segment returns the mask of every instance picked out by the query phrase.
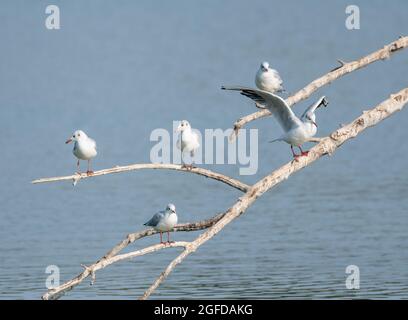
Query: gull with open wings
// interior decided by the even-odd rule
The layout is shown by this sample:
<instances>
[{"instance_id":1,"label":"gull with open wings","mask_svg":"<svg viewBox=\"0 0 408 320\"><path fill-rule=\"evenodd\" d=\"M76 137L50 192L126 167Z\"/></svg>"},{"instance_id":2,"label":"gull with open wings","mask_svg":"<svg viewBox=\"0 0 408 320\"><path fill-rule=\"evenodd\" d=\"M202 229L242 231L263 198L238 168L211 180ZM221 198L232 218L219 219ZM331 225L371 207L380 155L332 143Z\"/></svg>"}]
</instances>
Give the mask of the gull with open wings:
<instances>
[{"instance_id":1,"label":"gull with open wings","mask_svg":"<svg viewBox=\"0 0 408 320\"><path fill-rule=\"evenodd\" d=\"M317 131L317 129L315 110L321 106L327 106L328 102L325 96L320 97L314 104L307 108L300 118L297 117L284 99L272 93L266 91L243 87L226 87L224 86L220 89L238 91L243 95L253 100L268 109L279 123L284 131L284 134L278 138L271 141L271 142L280 141L284 141L289 144L290 144L293 156L296 159L301 156L308 156L308 151L303 151L301 145L315 135ZM296 154L293 149L294 146L298 147L301 153L302 154Z\"/></svg>"}]
</instances>

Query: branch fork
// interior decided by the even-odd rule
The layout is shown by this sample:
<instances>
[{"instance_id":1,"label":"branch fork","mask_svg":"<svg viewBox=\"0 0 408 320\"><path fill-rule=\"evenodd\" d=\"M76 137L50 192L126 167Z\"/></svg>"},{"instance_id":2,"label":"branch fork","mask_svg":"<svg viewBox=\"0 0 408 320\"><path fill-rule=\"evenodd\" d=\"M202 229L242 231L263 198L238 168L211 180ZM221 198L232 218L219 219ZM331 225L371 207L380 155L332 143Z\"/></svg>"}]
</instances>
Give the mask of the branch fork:
<instances>
[{"instance_id":1,"label":"branch fork","mask_svg":"<svg viewBox=\"0 0 408 320\"><path fill-rule=\"evenodd\" d=\"M130 259L164 249L179 247L183 248L182 252L172 261L144 293L139 299L143 300L148 298L180 263L189 255L197 250L200 246L220 232L225 226L245 212L260 196L298 171L310 165L326 154L331 155L342 145L368 128L377 124L396 112L401 110L408 102L408 87L395 94L391 94L389 98L370 110L365 111L353 121L334 131L326 137L309 139L317 144L309 150L309 154L296 161L291 161L270 173L251 186L232 178L205 169L197 168L186 171L208 177L226 184L243 192L234 205L224 212L219 213L208 219L190 223L179 224L174 227L174 232L183 232L206 230L191 242L179 241L167 244L159 244L153 245L127 253L119 254L122 250L132 243L142 238L156 234L156 230L148 229L129 234L119 243L100 259L90 266L82 265L84 270L74 278L55 288L49 290L41 297L46 300L56 299L79 284L90 275L92 285L95 281L95 272L117 262ZM338 61L343 66L312 82L306 87L287 99L288 104L292 105L308 97L319 88L344 75L385 57L396 51L408 46L408 37L401 37L400 39L371 54L356 61L350 62ZM166 169L184 171L179 165L163 164L137 164L96 171L92 177L107 174L142 169ZM270 115L269 110L262 110L240 119L234 126L236 133L242 126L251 121ZM58 181L74 179L75 176L47 178L32 181L36 183ZM81 175L77 180L91 177Z\"/></svg>"}]
</instances>

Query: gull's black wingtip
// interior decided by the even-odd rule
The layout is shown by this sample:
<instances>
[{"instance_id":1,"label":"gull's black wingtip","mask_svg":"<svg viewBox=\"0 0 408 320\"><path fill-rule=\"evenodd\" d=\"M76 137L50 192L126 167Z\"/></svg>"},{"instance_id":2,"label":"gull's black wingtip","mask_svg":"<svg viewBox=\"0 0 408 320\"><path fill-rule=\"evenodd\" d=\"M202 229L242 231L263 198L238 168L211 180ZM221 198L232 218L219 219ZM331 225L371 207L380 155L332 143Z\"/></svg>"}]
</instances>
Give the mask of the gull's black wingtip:
<instances>
[{"instance_id":1,"label":"gull's black wingtip","mask_svg":"<svg viewBox=\"0 0 408 320\"><path fill-rule=\"evenodd\" d=\"M225 86L221 86L221 90L226 90L226 87Z\"/></svg>"},{"instance_id":2,"label":"gull's black wingtip","mask_svg":"<svg viewBox=\"0 0 408 320\"><path fill-rule=\"evenodd\" d=\"M322 101L322 102L324 106L324 107L328 107L326 106L330 103L329 102L326 96L325 95Z\"/></svg>"}]
</instances>

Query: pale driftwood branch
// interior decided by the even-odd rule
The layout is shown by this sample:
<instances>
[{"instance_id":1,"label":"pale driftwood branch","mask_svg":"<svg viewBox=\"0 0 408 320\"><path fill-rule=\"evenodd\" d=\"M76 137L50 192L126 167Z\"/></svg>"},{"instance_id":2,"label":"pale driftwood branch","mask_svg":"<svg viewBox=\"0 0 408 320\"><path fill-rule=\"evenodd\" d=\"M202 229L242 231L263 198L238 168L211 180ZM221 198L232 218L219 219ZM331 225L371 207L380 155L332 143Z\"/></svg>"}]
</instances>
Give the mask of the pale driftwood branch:
<instances>
[{"instance_id":1,"label":"pale driftwood branch","mask_svg":"<svg viewBox=\"0 0 408 320\"><path fill-rule=\"evenodd\" d=\"M81 265L84 269L84 271L76 277L60 286L50 290L41 297L45 300L55 299L59 298L63 293L70 290L74 287L82 282L86 278L91 275L92 279L91 284L95 282L95 272L117 262L134 258L140 256L155 252L159 250L168 248L181 247L185 248L189 246L189 242L181 241L170 243L153 245L142 249L127 253L114 256L108 259L104 259L97 263L91 266Z\"/></svg>"},{"instance_id":2,"label":"pale driftwood branch","mask_svg":"<svg viewBox=\"0 0 408 320\"><path fill-rule=\"evenodd\" d=\"M152 228L133 233L128 235L124 240L119 243L99 260L90 266L80 265L84 267L84 271L74 278L55 288L51 289L45 293L42 297L43 300L57 299L62 295L73 288L78 285L90 275L92 278L91 284L93 284L95 280L95 271L96 271L111 264L116 261L117 257L122 257L121 260L129 254L122 255L118 255L119 252L135 241L142 238L159 233ZM196 231L208 228L215 224L217 222L223 217L225 213L219 213L213 217L205 220L191 223L177 224L173 231L179 232L184 231ZM160 245L152 246L142 250L153 250L152 253L157 248L161 249ZM138 252L145 252L141 250L130 253L134 255L138 255ZM176 242L179 244L187 244L183 242Z\"/></svg>"},{"instance_id":3,"label":"pale driftwood branch","mask_svg":"<svg viewBox=\"0 0 408 320\"><path fill-rule=\"evenodd\" d=\"M166 278L178 264L182 262L188 255L197 250L197 248L210 239L224 228L228 224L236 218L245 212L248 207L258 198L266 192L286 179L291 175L311 164L321 157L327 154L331 155L345 142L355 137L363 131L385 119L394 113L401 110L408 101L408 87L395 94L390 96L390 98L384 101L370 111L366 111L359 117L349 124L335 131L329 136L322 139L317 145L310 149L307 157L301 157L296 161L294 160L281 167L259 181L254 185L230 208L226 211L224 216L219 221L189 244L181 254L168 265L168 266L145 292L140 299L147 299L154 291Z\"/></svg>"},{"instance_id":4,"label":"pale driftwood branch","mask_svg":"<svg viewBox=\"0 0 408 320\"><path fill-rule=\"evenodd\" d=\"M196 247L192 247L191 244L188 248L187 246L186 249L172 261L154 282L145 292L141 298L140 296L140 300L146 300L157 288L167 277L179 263L181 263L188 255L196 250Z\"/></svg>"},{"instance_id":5,"label":"pale driftwood branch","mask_svg":"<svg viewBox=\"0 0 408 320\"><path fill-rule=\"evenodd\" d=\"M237 180L206 170L198 168L187 170L178 165L163 165L159 168L151 164L132 165L97 171L94 176L140 169L167 169L191 172L221 181L245 192L243 196L239 198L235 204L224 213L220 213L209 219L197 222L177 225L173 231L190 231L208 229L192 242L178 242L167 246L161 245L156 245L125 254L118 254L121 250L138 239L158 233L153 228L130 234L103 257L95 263L89 266L83 266L85 270L76 277L60 286L50 290L43 295L42 299L55 299L80 283L90 275L94 282L96 271L113 263L169 247L184 247L182 253L177 256L145 292L141 299L147 299L173 270L181 262L190 254L220 231L230 222L245 212L248 207L259 197L264 193L286 179L292 174L309 165L326 154L330 155L346 141L356 136L365 129L374 125L383 120L395 112L401 110L408 100L408 87L388 99L373 109L365 112L359 118L335 131L329 137L309 139L319 143L309 151L309 155L292 161L260 180L253 186L246 185ZM305 98L316 90L320 86L328 83L342 75L362 67L379 59L387 58L393 52L407 46L407 37L401 37L401 39L385 47L381 53L377 52L364 58L370 60L365 62L357 61L349 63L340 62L343 66L333 72L333 79L323 80L329 82L312 85L316 80L290 98L293 104ZM41 179L32 182L36 183L74 179L74 181L89 177L84 174L64 177ZM342 74L337 74L340 70ZM301 92L306 89L306 93Z\"/></svg>"},{"instance_id":6,"label":"pale driftwood branch","mask_svg":"<svg viewBox=\"0 0 408 320\"><path fill-rule=\"evenodd\" d=\"M365 112L359 117L351 123L333 132L329 137L315 139L320 143L311 149L308 156L300 158L298 161L292 161L278 169L259 181L252 187L229 209L225 213L220 213L209 219L193 223L180 224L176 226L174 231L192 231L210 228L191 243L181 242L181 246L185 248L181 254L175 258L146 291L140 299L147 299L156 288L161 284L177 265L183 261L188 255L197 250L197 248L210 239L221 230L230 222L246 211L247 208L259 197L264 193L284 180L294 173L309 165L321 157L326 154L331 154L346 141L356 136L365 129L374 125L383 120L395 112L401 110L408 100L408 87L388 99L373 109ZM79 284L90 275L94 282L95 271L107 266L115 262L128 258L148 253L161 249L163 245L157 245L149 247L123 255L117 255L120 251L133 242L141 238L158 233L152 229L148 229L136 233L130 234L121 242L111 250L101 259L89 267L87 266L83 272L76 277L60 286L50 290L41 297L44 299L55 299Z\"/></svg>"},{"instance_id":7,"label":"pale driftwood branch","mask_svg":"<svg viewBox=\"0 0 408 320\"><path fill-rule=\"evenodd\" d=\"M84 179L104 175L124 172L136 170L149 169L161 169L174 170L193 173L199 175L219 181L231 186L239 190L244 192L248 190L250 186L236 179L206 169L195 167L190 169L186 168L181 165L173 164L159 164L147 163L145 164L137 164L122 166L117 166L112 168L95 171L92 175L88 175L85 173L59 177L43 178L32 181L33 184L61 181L72 180L76 182L82 179Z\"/></svg>"},{"instance_id":8,"label":"pale driftwood branch","mask_svg":"<svg viewBox=\"0 0 408 320\"><path fill-rule=\"evenodd\" d=\"M291 106L309 97L320 88L345 75L368 65L376 61L383 60L389 58L391 54L408 46L408 35L400 38L399 39L368 55L352 62L345 62L341 60L337 61L342 65L334 69L328 73L310 83L305 87L286 99L289 106ZM240 129L245 125L255 120L265 117L270 116L271 112L267 109L264 109L245 116L237 120L234 124L233 128L234 130L230 137L231 140L234 139Z\"/></svg>"}]
</instances>

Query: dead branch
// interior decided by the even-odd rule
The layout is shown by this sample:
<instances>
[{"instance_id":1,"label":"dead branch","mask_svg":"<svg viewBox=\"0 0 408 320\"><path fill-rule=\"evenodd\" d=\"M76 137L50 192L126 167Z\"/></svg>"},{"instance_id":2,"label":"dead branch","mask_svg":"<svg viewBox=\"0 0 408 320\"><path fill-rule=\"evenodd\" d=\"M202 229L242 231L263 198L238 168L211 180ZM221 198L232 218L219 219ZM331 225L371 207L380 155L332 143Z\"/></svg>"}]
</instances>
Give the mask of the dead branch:
<instances>
[{"instance_id":1,"label":"dead branch","mask_svg":"<svg viewBox=\"0 0 408 320\"><path fill-rule=\"evenodd\" d=\"M84 269L84 271L76 277L60 286L50 290L41 297L45 300L55 299L59 298L64 292L71 290L75 286L82 282L86 278L91 275L92 279L91 285L95 282L95 272L117 262L130 259L157 251L165 248L182 247L187 248L190 242L174 242L170 243L153 245L145 248L124 254L116 255L109 258L100 260L100 262L92 265L92 266L81 265Z\"/></svg>"},{"instance_id":2,"label":"dead branch","mask_svg":"<svg viewBox=\"0 0 408 320\"><path fill-rule=\"evenodd\" d=\"M294 160L288 163L260 180L254 185L230 208L226 211L224 216L214 225L191 242L179 256L175 258L146 291L140 299L147 299L172 271L181 262L190 254L196 251L200 246L222 230L225 226L245 212L248 207L257 199L266 192L286 179L291 175L311 164L321 157L327 154L332 155L342 144L356 136L366 129L377 124L394 113L401 110L408 101L408 87L395 94L390 96L390 98L384 101L370 111L366 111L359 117L347 125L335 131L329 136L324 138L315 146L309 150L308 156L299 158L298 161Z\"/></svg>"},{"instance_id":3,"label":"dead branch","mask_svg":"<svg viewBox=\"0 0 408 320\"><path fill-rule=\"evenodd\" d=\"M117 261L113 258L119 256L125 257L122 255L118 255L119 252L135 241L142 238L156 234L158 232L151 228L144 230L127 235L125 239L119 243L107 253L99 260L90 266L81 265L84 267L84 271L79 274L74 278L63 284L50 290L42 296L42 299L48 300L53 299L57 299L66 292L78 285L89 276L93 277L91 283L92 285L96 277L94 272L109 265ZM220 220L224 215L224 213L219 213L213 217L205 220L191 223L178 224L173 231L177 232L188 231L196 231L208 228L210 227ZM155 251L156 247L147 247L149 254L151 249ZM137 252L143 252L140 250L132 252L133 255L138 254ZM179 244L184 242L176 242ZM162 247L157 247L157 248L162 249Z\"/></svg>"},{"instance_id":4,"label":"dead branch","mask_svg":"<svg viewBox=\"0 0 408 320\"><path fill-rule=\"evenodd\" d=\"M164 169L180 171L192 173L207 177L224 183L244 192L248 190L250 186L236 179L206 169L195 167L188 169L181 165L173 164L159 164L147 163L145 164L137 164L122 166L117 166L112 168L95 171L92 175L88 175L85 173L77 174L66 176L46 178L43 178L32 181L33 185L34 184L49 182L63 181L70 180L74 181L75 183L79 180L108 174L118 173L136 170L149 169Z\"/></svg>"},{"instance_id":5,"label":"dead branch","mask_svg":"<svg viewBox=\"0 0 408 320\"><path fill-rule=\"evenodd\" d=\"M191 242L178 242L176 246L184 247L183 252L175 258L145 292L141 298L146 300L167 277L177 265L204 243L222 230L225 226L245 212L250 205L263 194L286 179L292 174L304 168L326 154L330 155L345 142L355 137L366 129L377 124L396 112L402 109L408 101L408 87L392 95L373 109L365 112L351 123L335 131L327 137L319 138L319 143L309 151L308 156L291 161L260 180L246 191L244 195L238 199L236 203L224 213L220 213L210 219L199 222L180 225L176 226L175 231L190 231L204 229L208 229ZM131 243L143 237L157 233L153 230L149 229L129 235L96 263L86 268L83 272L73 279L58 287L50 290L41 297L45 299L55 299L81 282L88 276L94 277L96 271L115 262L159 250L168 247L163 245L155 245L126 254L118 255L116 254Z\"/></svg>"},{"instance_id":6,"label":"dead branch","mask_svg":"<svg viewBox=\"0 0 408 320\"><path fill-rule=\"evenodd\" d=\"M145 292L140 299L147 299L175 268L180 263L189 255L219 232L228 224L245 212L247 208L263 194L286 179L292 174L304 168L326 154L330 155L345 142L353 138L366 129L378 123L404 107L408 100L408 88L405 88L371 110L366 112L349 124L343 126L325 138L314 138L310 140L318 144L309 151L309 155L290 162L260 180L251 187L233 178L201 168L186 169L180 165L168 164L135 164L96 171L93 175L77 174L69 176L39 179L31 183L38 183L71 180L75 183L82 179L108 174L143 169L165 169L183 171L194 173L223 182L245 193L235 204L224 213L220 213L209 219L192 223L180 224L175 227L173 231L191 231L208 229L191 242L177 242L165 245L161 244L151 246L124 254L118 253L136 240L158 233L152 229L143 230L129 235L95 263L89 266L81 265L85 268L82 273L58 287L51 289L42 296L43 299L56 299L79 284L90 275L95 282L95 272L117 262L154 252L165 248L180 247L185 248L167 267ZM373 62L388 58L392 53L408 46L408 37L401 37L400 39L369 55L353 62L346 62L339 60L340 66L327 74L315 80L295 94L287 99L287 103L291 106L300 101L307 98L319 88L346 74L363 67ZM269 110L262 110L245 117L236 122L234 128L237 132L241 127L250 121L270 115Z\"/></svg>"}]
</instances>

